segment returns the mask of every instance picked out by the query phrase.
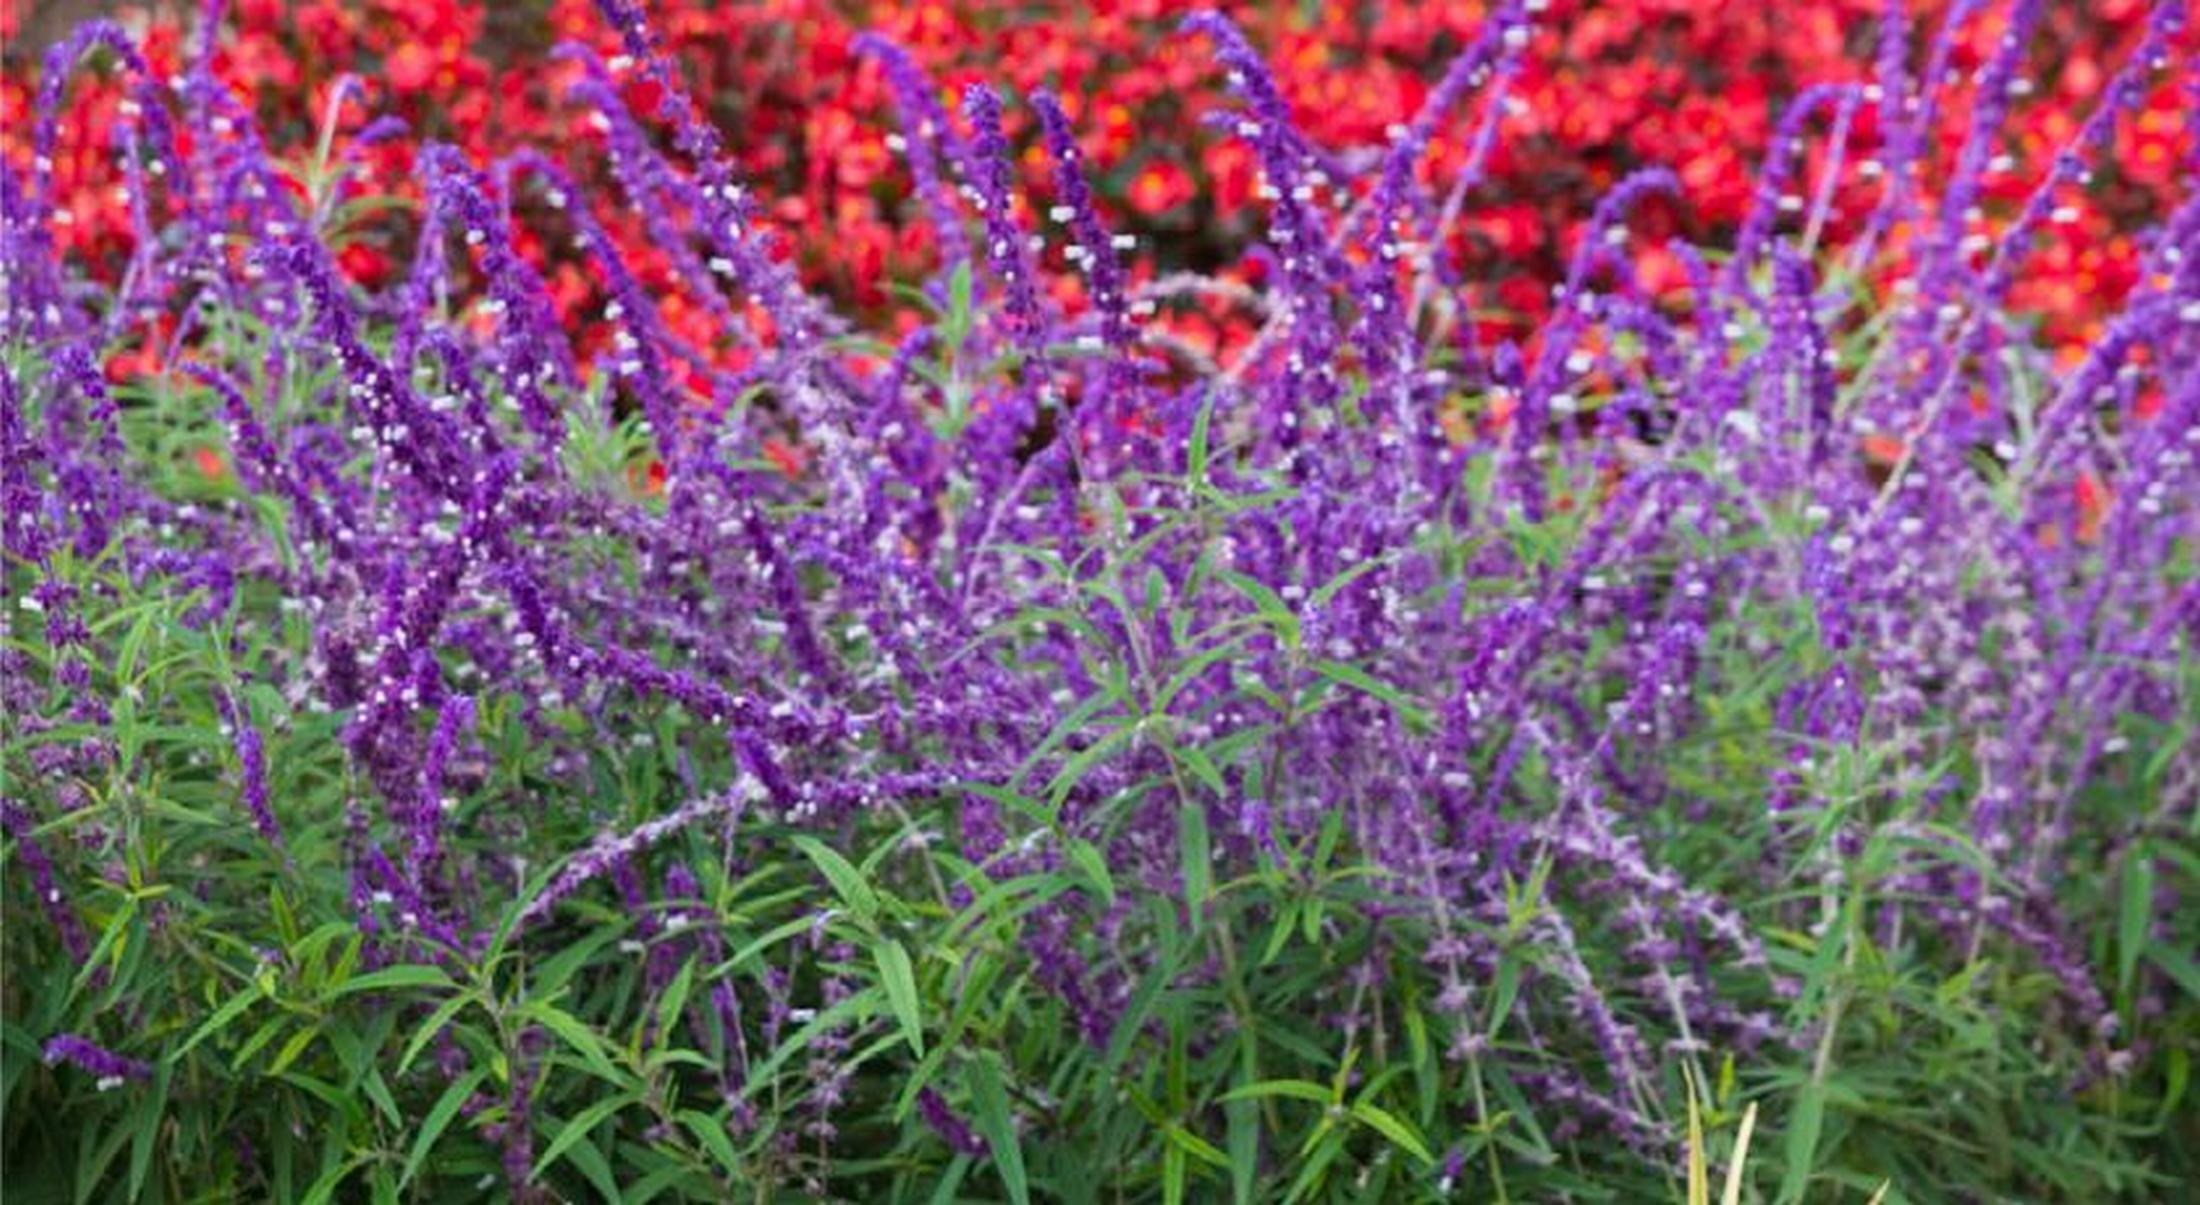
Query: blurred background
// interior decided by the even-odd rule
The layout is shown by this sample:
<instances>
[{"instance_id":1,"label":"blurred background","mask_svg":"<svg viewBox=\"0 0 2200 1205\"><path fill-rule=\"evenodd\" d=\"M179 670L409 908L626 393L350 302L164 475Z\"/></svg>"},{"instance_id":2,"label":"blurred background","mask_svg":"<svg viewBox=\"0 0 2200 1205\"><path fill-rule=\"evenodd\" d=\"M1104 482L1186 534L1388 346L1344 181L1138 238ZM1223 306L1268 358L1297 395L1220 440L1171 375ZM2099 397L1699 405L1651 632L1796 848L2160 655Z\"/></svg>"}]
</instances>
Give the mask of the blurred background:
<instances>
[{"instance_id":1,"label":"blurred background","mask_svg":"<svg viewBox=\"0 0 2200 1205\"><path fill-rule=\"evenodd\" d=\"M1024 95L1043 86L1063 95L1108 219L1140 239L1139 277L1191 271L1231 283L1259 283L1267 264L1255 246L1262 219L1252 150L1201 119L1228 105L1208 45L1176 30L1189 5L1149 0L1055 3L651 0L646 4L806 279L874 326L903 322L895 283L923 280L937 265L937 245L895 146L896 113L879 65L852 52L856 34L876 29L908 48L954 113L963 86L981 80L1005 89L1034 215L1052 192ZM1631 169L1657 163L1680 174L1683 199L1649 206L1632 224L1641 278L1663 291L1683 285L1670 237L1716 246L1741 220L1783 104L1811 83L1871 79L1887 0L1806 0L1774 6L1703 0L1553 0L1512 82L1485 184L1471 191L1441 250L1491 336L1528 328L1599 196ZM563 94L579 69L551 53L565 39L616 52L589 0L229 0L216 49L217 71L255 106L277 154L302 174L339 75L357 73L362 85L335 115L340 143L380 114L404 118L406 135L357 152L349 193L408 196L412 154L424 139L454 142L483 160L522 144L559 149L599 179L603 133ZM1482 0L1224 5L1263 51L1304 130L1347 165L1382 146L1488 17ZM2076 345L2136 279L2140 238L2195 155L2187 107L2200 95L2189 29L2184 59L2119 129L2111 166L2065 198L2013 303L2039 316L2043 338ZM2050 5L2030 44L2031 71L1990 174L1980 224L2020 205L2050 155L2076 130L2148 15L2142 0ZM6 155L27 164L41 50L88 15L113 15L142 40L152 70L165 76L189 56L201 6L81 0L0 0L7 47L0 105ZM113 200L112 126L120 94L114 65L101 56L74 78L54 159L68 241L92 268L118 262L128 240L127 212ZM1875 106L1811 123L1812 172L1835 171L1831 240L1880 195L1868 165L1881 133ZM1967 127L1972 74L2004 30L2009 6L1991 3L1948 36L1937 132L1949 162ZM1421 205L1439 206L1491 101L1487 88L1453 111L1423 169ZM384 285L407 259L408 226L400 212L351 232L345 266L362 285ZM599 304L588 273L529 241L567 313ZM1216 348L1244 335L1246 317L1211 308L1173 317L1183 337ZM1923 71L1945 4L1916 0L1908 7L1907 70ZM1824 133L1838 120L1848 130L1848 153L1829 163ZM670 295L668 319L678 328L704 321ZM1080 304L1074 272L1056 282L1065 306ZM627 99L645 114L655 97L638 83ZM615 219L621 202L607 186L597 205Z\"/></svg>"}]
</instances>

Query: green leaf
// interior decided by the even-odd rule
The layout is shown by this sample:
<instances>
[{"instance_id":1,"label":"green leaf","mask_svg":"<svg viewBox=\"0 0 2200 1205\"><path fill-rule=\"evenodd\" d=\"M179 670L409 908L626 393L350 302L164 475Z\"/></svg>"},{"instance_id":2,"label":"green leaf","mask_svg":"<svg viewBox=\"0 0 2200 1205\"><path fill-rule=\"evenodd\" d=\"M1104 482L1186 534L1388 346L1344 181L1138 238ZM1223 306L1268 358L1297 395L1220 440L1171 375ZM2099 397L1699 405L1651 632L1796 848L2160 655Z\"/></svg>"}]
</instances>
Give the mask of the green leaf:
<instances>
[{"instance_id":1,"label":"green leaf","mask_svg":"<svg viewBox=\"0 0 2200 1205\"><path fill-rule=\"evenodd\" d=\"M396 988L421 987L435 987L448 988L456 986L444 971L433 966L417 965L403 965L385 968L348 979L337 985L330 994L332 998L368 991Z\"/></svg>"},{"instance_id":2,"label":"green leaf","mask_svg":"<svg viewBox=\"0 0 2200 1205\"><path fill-rule=\"evenodd\" d=\"M697 962L691 958L682 962L680 970L659 998L656 1011L656 1032L663 1034L673 1033L693 986Z\"/></svg>"},{"instance_id":3,"label":"green leaf","mask_svg":"<svg viewBox=\"0 0 2200 1205\"><path fill-rule=\"evenodd\" d=\"M1320 1186L1327 1174L1329 1166L1343 1150L1344 1142L1337 1132L1323 1128L1317 1128L1311 1155L1304 1163L1284 1199L1288 1203L1308 1199Z\"/></svg>"},{"instance_id":4,"label":"green leaf","mask_svg":"<svg viewBox=\"0 0 2200 1205\"><path fill-rule=\"evenodd\" d=\"M1801 1201L1812 1172L1827 1094L1823 1081L1813 1080L1802 1087L1794 1114L1788 1126L1785 1144L1785 1166L1777 1198L1783 1204Z\"/></svg>"},{"instance_id":5,"label":"green leaf","mask_svg":"<svg viewBox=\"0 0 2200 1205\"><path fill-rule=\"evenodd\" d=\"M755 1065L743 1090L745 1095L754 1096L769 1086L781 1065L808 1046L819 1034L864 1019L876 1013L883 993L878 986L869 986L821 1011L786 1039L761 1062Z\"/></svg>"},{"instance_id":6,"label":"green leaf","mask_svg":"<svg viewBox=\"0 0 2200 1205\"><path fill-rule=\"evenodd\" d=\"M170 1088L170 1068L163 1067L151 1092L142 1093L133 1117L128 1199L134 1201L140 1198L155 1148L162 1121L166 1115Z\"/></svg>"},{"instance_id":7,"label":"green leaf","mask_svg":"<svg viewBox=\"0 0 2200 1205\"><path fill-rule=\"evenodd\" d=\"M1489 1034L1496 1034L1508 1017L1518 994L1521 983L1521 964L1517 957L1508 953L1501 960L1497 973L1488 1029Z\"/></svg>"},{"instance_id":8,"label":"green leaf","mask_svg":"<svg viewBox=\"0 0 2200 1205\"><path fill-rule=\"evenodd\" d=\"M991 1149L998 1172L1015 1205L1029 1205L1029 1190L1024 1163L999 1070L990 1054L980 1053L967 1066L977 1124Z\"/></svg>"},{"instance_id":9,"label":"green leaf","mask_svg":"<svg viewBox=\"0 0 2200 1205\"><path fill-rule=\"evenodd\" d=\"M2192 1064L2192 1054L2182 1047L2175 1047L2168 1052L2164 1091L2158 1108L2156 1125L2160 1125L2176 1114L2190 1085Z\"/></svg>"},{"instance_id":10,"label":"green leaf","mask_svg":"<svg viewBox=\"0 0 2200 1205\"><path fill-rule=\"evenodd\" d=\"M466 995L458 995L444 1002L424 1021L409 1042L401 1057L398 1067L398 1075L403 1075L411 1066L414 1060L424 1048L451 1020L457 1012L473 1002L473 997Z\"/></svg>"},{"instance_id":11,"label":"green leaf","mask_svg":"<svg viewBox=\"0 0 2200 1205\"><path fill-rule=\"evenodd\" d=\"M1098 741L1067 758L1051 783L1049 790L1051 807L1058 810L1074 788L1093 767L1114 754L1120 746L1127 743L1137 731L1137 725L1126 720L1111 729Z\"/></svg>"},{"instance_id":12,"label":"green leaf","mask_svg":"<svg viewBox=\"0 0 2200 1205\"><path fill-rule=\"evenodd\" d=\"M973 1163L972 1157L968 1155L957 1155L950 1163L933 1189L928 1205L953 1205L961 1199L958 1194L962 1183Z\"/></svg>"},{"instance_id":13,"label":"green leaf","mask_svg":"<svg viewBox=\"0 0 2200 1205\"><path fill-rule=\"evenodd\" d=\"M1180 1124L1172 1121L1165 1126L1164 1135L1169 1142L1182 1149L1185 1154L1217 1168L1227 1168L1229 1164L1228 1155Z\"/></svg>"},{"instance_id":14,"label":"green leaf","mask_svg":"<svg viewBox=\"0 0 2200 1205\"><path fill-rule=\"evenodd\" d=\"M747 964L752 958L780 942L812 928L815 922L813 916L803 915L775 927L743 947L724 963L710 972L714 976L725 971L739 968Z\"/></svg>"},{"instance_id":15,"label":"green leaf","mask_svg":"<svg viewBox=\"0 0 2200 1205\"><path fill-rule=\"evenodd\" d=\"M1327 1106L1336 1103L1334 1095L1326 1086L1309 1081L1296 1079L1265 1081L1233 1089L1218 1098L1221 1103L1267 1097L1285 1097L1303 1100Z\"/></svg>"},{"instance_id":16,"label":"green leaf","mask_svg":"<svg viewBox=\"0 0 2200 1205\"><path fill-rule=\"evenodd\" d=\"M1188 443L1187 454L1187 479L1195 489L1206 484L1210 455L1211 428L1217 397L1217 390L1208 389L1195 419Z\"/></svg>"},{"instance_id":17,"label":"green leaf","mask_svg":"<svg viewBox=\"0 0 2200 1205\"><path fill-rule=\"evenodd\" d=\"M331 1199L339 1185L352 1172L364 1164L369 1156L361 1155L335 1163L328 1167L301 1200L301 1205L321 1205Z\"/></svg>"},{"instance_id":18,"label":"green leaf","mask_svg":"<svg viewBox=\"0 0 2200 1205\"><path fill-rule=\"evenodd\" d=\"M2127 857L2122 878L2118 931L2118 982L2120 990L2128 991L2134 981L2139 960L2145 948L2152 915L2154 887L2154 864L2144 845L2132 846Z\"/></svg>"},{"instance_id":19,"label":"green leaf","mask_svg":"<svg viewBox=\"0 0 2200 1205\"><path fill-rule=\"evenodd\" d=\"M391 1125L402 1125L403 1115L379 1068L369 1064L367 1073L359 1082L360 1090L365 1093Z\"/></svg>"},{"instance_id":20,"label":"green leaf","mask_svg":"<svg viewBox=\"0 0 2200 1205\"><path fill-rule=\"evenodd\" d=\"M1422 1138L1403 1120L1373 1104L1363 1101L1351 1105L1351 1112L1354 1118L1382 1135L1393 1144L1412 1154L1426 1164L1432 1164L1434 1159Z\"/></svg>"},{"instance_id":21,"label":"green leaf","mask_svg":"<svg viewBox=\"0 0 2200 1205\"><path fill-rule=\"evenodd\" d=\"M1207 901L1212 892L1212 853L1204 806L1196 802L1185 802L1178 807L1180 861L1191 929L1196 935L1202 927Z\"/></svg>"},{"instance_id":22,"label":"green leaf","mask_svg":"<svg viewBox=\"0 0 2200 1205\"><path fill-rule=\"evenodd\" d=\"M540 1179L545 1171L562 1155L608 1117L640 1098L631 1094L621 1094L601 1100L578 1113L557 1132L538 1159L533 1170L533 1178Z\"/></svg>"},{"instance_id":23,"label":"green leaf","mask_svg":"<svg viewBox=\"0 0 2200 1205\"><path fill-rule=\"evenodd\" d=\"M725 1172L738 1178L742 1170L741 1160L723 1123L708 1115L696 1110L683 1110L678 1115L679 1119L711 1153Z\"/></svg>"},{"instance_id":24,"label":"green leaf","mask_svg":"<svg viewBox=\"0 0 2200 1205\"><path fill-rule=\"evenodd\" d=\"M1234 570L1220 570L1216 576L1253 602L1262 619L1278 631L1288 646L1296 648L1299 638L1299 626L1296 614L1272 588L1254 578Z\"/></svg>"},{"instance_id":25,"label":"green leaf","mask_svg":"<svg viewBox=\"0 0 2200 1205\"><path fill-rule=\"evenodd\" d=\"M1397 687L1382 681L1355 666L1334 660L1324 659L1314 662L1311 668L1323 677L1360 691L1391 705L1409 723L1418 726L1428 723L1428 710Z\"/></svg>"},{"instance_id":26,"label":"green leaf","mask_svg":"<svg viewBox=\"0 0 2200 1205\"><path fill-rule=\"evenodd\" d=\"M321 1036L321 1030L315 1026L308 1026L295 1033L279 1050L267 1069L268 1075L278 1075L302 1055L315 1039Z\"/></svg>"},{"instance_id":27,"label":"green leaf","mask_svg":"<svg viewBox=\"0 0 2200 1205\"><path fill-rule=\"evenodd\" d=\"M1097 848L1088 841L1073 838L1065 848L1070 860L1100 892L1104 906L1112 909L1117 899L1116 888L1103 856Z\"/></svg>"},{"instance_id":28,"label":"green leaf","mask_svg":"<svg viewBox=\"0 0 2200 1205\"><path fill-rule=\"evenodd\" d=\"M1265 966L1271 965L1286 946L1298 926L1302 900L1286 899L1279 906L1260 965Z\"/></svg>"},{"instance_id":29,"label":"green leaf","mask_svg":"<svg viewBox=\"0 0 2200 1205\"><path fill-rule=\"evenodd\" d=\"M623 1192L612 1167L592 1137L578 1142L566 1152L566 1163L578 1169L600 1195L597 1199L617 1203L631 1200L640 1205L639 1199Z\"/></svg>"},{"instance_id":30,"label":"green leaf","mask_svg":"<svg viewBox=\"0 0 2200 1205\"><path fill-rule=\"evenodd\" d=\"M921 1058L924 1053L923 1030L918 989L910 956L902 944L896 939L884 939L873 948L880 969L889 1003L900 1022L904 1034L912 1049Z\"/></svg>"},{"instance_id":31,"label":"green leaf","mask_svg":"<svg viewBox=\"0 0 2200 1205\"><path fill-rule=\"evenodd\" d=\"M2149 959L2180 986L2187 995L2200 1000L2200 966L2190 956L2158 942L2148 946L2147 953Z\"/></svg>"},{"instance_id":32,"label":"green leaf","mask_svg":"<svg viewBox=\"0 0 2200 1205\"><path fill-rule=\"evenodd\" d=\"M1853 895L1844 899L1839 915L1833 922L1826 925L1815 946L1811 960L1807 967L1802 987L1790 1014L1799 1020L1813 1015L1824 993L1830 986L1835 968L1852 932L1855 910L1860 904L1858 897Z\"/></svg>"},{"instance_id":33,"label":"green leaf","mask_svg":"<svg viewBox=\"0 0 2200 1205\"><path fill-rule=\"evenodd\" d=\"M1250 1100L1232 1100L1225 1104L1233 1205L1251 1205L1257 1174L1260 1139L1260 1123L1257 1104Z\"/></svg>"},{"instance_id":34,"label":"green leaf","mask_svg":"<svg viewBox=\"0 0 2200 1205\"><path fill-rule=\"evenodd\" d=\"M542 997L555 996L568 981L602 949L626 935L626 928L616 924L605 924L597 927L596 931L563 947L554 955L537 964L530 978L531 994Z\"/></svg>"},{"instance_id":35,"label":"green leaf","mask_svg":"<svg viewBox=\"0 0 2200 1205\"><path fill-rule=\"evenodd\" d=\"M597 1033L571 1014L553 1005L543 1002L529 1002L516 1012L519 1017L537 1022L557 1036L602 1078L619 1082L623 1078L606 1053L604 1041Z\"/></svg>"},{"instance_id":36,"label":"green leaf","mask_svg":"<svg viewBox=\"0 0 2200 1205\"><path fill-rule=\"evenodd\" d=\"M1154 696L1150 706L1151 713L1157 715L1164 713L1179 693L1217 662L1230 658L1251 635L1251 631L1241 631L1207 648L1185 661Z\"/></svg>"},{"instance_id":37,"label":"green leaf","mask_svg":"<svg viewBox=\"0 0 2200 1205\"><path fill-rule=\"evenodd\" d=\"M1386 567L1387 562L1383 559L1369 559L1355 562L1330 580L1314 590L1308 597L1308 605L1313 608L1327 609L1336 596L1360 577Z\"/></svg>"},{"instance_id":38,"label":"green leaf","mask_svg":"<svg viewBox=\"0 0 2200 1205\"><path fill-rule=\"evenodd\" d=\"M879 907L878 896L853 864L841 855L810 836L798 835L791 839L796 847L818 867L839 897L857 917L867 923L875 920Z\"/></svg>"},{"instance_id":39,"label":"green leaf","mask_svg":"<svg viewBox=\"0 0 2200 1205\"><path fill-rule=\"evenodd\" d=\"M1103 1062L1111 1074L1120 1068L1164 992L1180 972L1183 956L1173 945L1165 944L1162 952L1143 978L1117 1023ZM1165 930L1165 943L1174 936L1174 929ZM1166 907L1164 901L1154 900L1157 910Z\"/></svg>"},{"instance_id":40,"label":"green leaf","mask_svg":"<svg viewBox=\"0 0 2200 1205\"><path fill-rule=\"evenodd\" d=\"M958 353L970 330L972 321L973 275L971 263L966 260L957 264L951 273L949 283L949 300L945 333L951 351Z\"/></svg>"},{"instance_id":41,"label":"green leaf","mask_svg":"<svg viewBox=\"0 0 2200 1205\"><path fill-rule=\"evenodd\" d=\"M202 1041L232 1022L250 1006L261 998L261 988L255 981L238 992L213 1013L167 1061L171 1063L178 1062Z\"/></svg>"},{"instance_id":42,"label":"green leaf","mask_svg":"<svg viewBox=\"0 0 2200 1205\"><path fill-rule=\"evenodd\" d=\"M428 1112L416 1134L400 1179L400 1187L409 1184L435 1143L462 1106L488 1074L488 1068L477 1067L452 1082Z\"/></svg>"}]
</instances>

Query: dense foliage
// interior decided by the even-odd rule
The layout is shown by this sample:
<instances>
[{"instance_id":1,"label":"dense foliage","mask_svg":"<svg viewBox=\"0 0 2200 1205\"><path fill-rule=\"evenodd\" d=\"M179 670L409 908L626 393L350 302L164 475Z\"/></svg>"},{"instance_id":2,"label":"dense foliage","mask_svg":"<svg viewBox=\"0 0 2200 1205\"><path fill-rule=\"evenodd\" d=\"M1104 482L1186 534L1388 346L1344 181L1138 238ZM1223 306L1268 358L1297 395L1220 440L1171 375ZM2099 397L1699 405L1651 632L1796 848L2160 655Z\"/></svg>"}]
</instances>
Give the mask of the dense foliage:
<instances>
[{"instance_id":1,"label":"dense foliage","mask_svg":"<svg viewBox=\"0 0 2200 1205\"><path fill-rule=\"evenodd\" d=\"M896 101L905 174L892 209L927 232L905 324L871 322L816 287L839 226L789 255L739 129L714 125L633 0L604 0L559 79L602 135L576 153L411 142L388 121L289 161L221 69L216 19L159 63L117 26L93 23L53 48L37 76L28 157L0 161L6 606L4 1159L10 1197L41 1200L1704 1200L1701 1163L1735 1170L1737 1200L2146 1200L2200 1185L2190 1079L2200 1003L2200 208L2189 151L2129 196L2130 288L2084 302L2098 330L2067 350L2024 301L2040 247L2160 98L2200 106L2182 0L2158 2L2054 145L2006 159L2044 3L2014 0L1961 89L1942 86L1981 6L1927 22L1887 4L1858 77L1796 94L1717 248L1666 240L1674 288L1638 254L1646 213L1686 211L1691 183L1655 166L1610 183L1540 305L1488 325L1447 198L1502 190L1503 93L1535 77L1539 40L1582 28L1510 0L1459 29L1455 54L1369 150L1331 145L1236 24L1201 12L1174 36L1215 79L1213 154L1242 156L1252 272L1155 271L1078 139L1093 104L972 84L951 104L891 36L852 41ZM55 154L97 146L124 223L110 248L81 241ZM87 132L66 97L82 64L102 64L117 120ZM360 205L384 206L406 254L361 273ZM360 195L362 157L402 143L412 178L394 197ZM1192 341L1168 311L1250 314L1241 338Z\"/></svg>"}]
</instances>

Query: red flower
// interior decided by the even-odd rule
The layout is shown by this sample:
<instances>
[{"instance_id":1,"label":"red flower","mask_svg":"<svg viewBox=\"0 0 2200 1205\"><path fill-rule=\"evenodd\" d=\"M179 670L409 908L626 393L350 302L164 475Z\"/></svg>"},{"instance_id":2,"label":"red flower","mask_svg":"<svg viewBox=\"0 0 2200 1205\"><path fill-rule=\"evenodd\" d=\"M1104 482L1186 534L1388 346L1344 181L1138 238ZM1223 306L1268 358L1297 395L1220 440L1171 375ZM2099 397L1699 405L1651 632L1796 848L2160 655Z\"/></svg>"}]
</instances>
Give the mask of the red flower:
<instances>
[{"instance_id":1,"label":"red flower","mask_svg":"<svg viewBox=\"0 0 2200 1205\"><path fill-rule=\"evenodd\" d=\"M1128 199L1134 210L1149 217L1157 217L1189 201L1195 192L1189 174L1174 162L1166 159L1153 159L1139 171L1130 188Z\"/></svg>"}]
</instances>

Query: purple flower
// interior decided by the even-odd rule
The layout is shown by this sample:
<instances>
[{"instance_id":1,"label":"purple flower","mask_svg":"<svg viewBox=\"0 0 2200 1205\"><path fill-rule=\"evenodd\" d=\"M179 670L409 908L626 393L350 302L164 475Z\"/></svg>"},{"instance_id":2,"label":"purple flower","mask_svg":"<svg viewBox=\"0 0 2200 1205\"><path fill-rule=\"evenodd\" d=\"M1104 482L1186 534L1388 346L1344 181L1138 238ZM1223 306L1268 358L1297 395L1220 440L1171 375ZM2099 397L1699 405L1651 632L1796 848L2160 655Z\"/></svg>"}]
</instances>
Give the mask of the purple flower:
<instances>
[{"instance_id":1,"label":"purple flower","mask_svg":"<svg viewBox=\"0 0 2200 1205\"><path fill-rule=\"evenodd\" d=\"M249 709L225 694L217 696L217 703L224 722L232 731L240 768L242 795L247 810L261 836L279 851L283 845L281 834L270 800L264 751L260 733L252 723Z\"/></svg>"},{"instance_id":2,"label":"purple flower","mask_svg":"<svg viewBox=\"0 0 2200 1205\"><path fill-rule=\"evenodd\" d=\"M16 843L15 854L29 873L32 890L62 940L63 947L73 961L81 963L90 956L90 943L81 921L65 897L56 879L53 865L34 835L35 821L31 813L15 800L0 799L0 824Z\"/></svg>"},{"instance_id":3,"label":"purple flower","mask_svg":"<svg viewBox=\"0 0 2200 1205\"><path fill-rule=\"evenodd\" d=\"M105 1091L129 1081L150 1079L154 1070L150 1064L117 1054L78 1035L65 1033L48 1039L43 1048L43 1059L50 1067L66 1061L95 1076L98 1088Z\"/></svg>"},{"instance_id":4,"label":"purple flower","mask_svg":"<svg viewBox=\"0 0 2200 1205\"><path fill-rule=\"evenodd\" d=\"M956 1154L973 1157L982 1156L987 1149L984 1142L966 1122L956 1114L945 1099L933 1088L927 1087L919 1090L917 1101L918 1110L926 1123Z\"/></svg>"}]
</instances>

